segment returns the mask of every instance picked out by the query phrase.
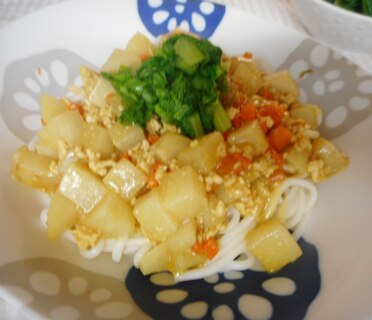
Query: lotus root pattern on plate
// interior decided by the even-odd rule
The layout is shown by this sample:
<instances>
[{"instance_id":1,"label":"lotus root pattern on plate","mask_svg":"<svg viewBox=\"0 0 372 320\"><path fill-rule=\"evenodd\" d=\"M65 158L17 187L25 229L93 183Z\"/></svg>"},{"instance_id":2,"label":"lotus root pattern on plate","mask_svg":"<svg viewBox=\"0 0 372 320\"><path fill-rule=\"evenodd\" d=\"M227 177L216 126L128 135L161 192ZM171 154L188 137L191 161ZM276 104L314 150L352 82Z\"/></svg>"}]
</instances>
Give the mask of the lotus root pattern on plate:
<instances>
[{"instance_id":1,"label":"lotus root pattern on plate","mask_svg":"<svg viewBox=\"0 0 372 320\"><path fill-rule=\"evenodd\" d=\"M21 140L26 143L30 141L42 127L40 115L39 104L40 98L42 94L46 94L61 97L67 96L67 86L72 84L77 85L81 84L81 79L79 75L79 67L86 66L95 69L93 65L80 56L68 50L62 49L55 49L38 54L19 60L13 62L7 66L3 80L4 86L3 94L0 100L0 110L2 118L10 131Z\"/></svg>"},{"instance_id":2,"label":"lotus root pattern on plate","mask_svg":"<svg viewBox=\"0 0 372 320\"><path fill-rule=\"evenodd\" d=\"M136 320L140 318L147 318L132 300L127 290L124 290L122 282L114 278L91 272L69 263L57 259L47 258L31 258L23 260L15 261L0 267L0 277L1 289L14 296L13 300L17 308L21 311L27 309L42 315L49 319L59 320L64 319L74 320L83 319L99 320L112 319L129 319Z\"/></svg>"},{"instance_id":3,"label":"lotus root pattern on plate","mask_svg":"<svg viewBox=\"0 0 372 320\"><path fill-rule=\"evenodd\" d=\"M138 0L137 3L139 16L142 22L154 37L173 31L177 26L184 30L192 32L204 38L210 37L215 31L222 19L225 13L225 7L208 1L182 0Z\"/></svg>"},{"instance_id":4,"label":"lotus root pattern on plate","mask_svg":"<svg viewBox=\"0 0 372 320\"><path fill-rule=\"evenodd\" d=\"M353 64L347 59L338 53L308 38L300 44L298 48L291 53L286 60L280 67L280 69L288 69L301 88L302 100L306 102L318 104L323 110L323 120L320 128L321 134L330 139L336 138L347 132L361 122L368 118L372 113L372 77L359 67Z\"/></svg>"},{"instance_id":5,"label":"lotus root pattern on plate","mask_svg":"<svg viewBox=\"0 0 372 320\"><path fill-rule=\"evenodd\" d=\"M173 320L198 319L226 320L231 319L261 319L298 320L303 319L309 306L320 290L321 278L318 263L318 254L315 247L301 238L299 242L304 254L295 262L287 266L278 272L271 274L265 272L252 270L227 272L212 276L202 280L183 282L175 284L171 275L165 273L152 275L144 277L138 269L134 268L130 270L126 279L126 286L135 302L153 319L166 319L171 315Z\"/></svg>"}]
</instances>

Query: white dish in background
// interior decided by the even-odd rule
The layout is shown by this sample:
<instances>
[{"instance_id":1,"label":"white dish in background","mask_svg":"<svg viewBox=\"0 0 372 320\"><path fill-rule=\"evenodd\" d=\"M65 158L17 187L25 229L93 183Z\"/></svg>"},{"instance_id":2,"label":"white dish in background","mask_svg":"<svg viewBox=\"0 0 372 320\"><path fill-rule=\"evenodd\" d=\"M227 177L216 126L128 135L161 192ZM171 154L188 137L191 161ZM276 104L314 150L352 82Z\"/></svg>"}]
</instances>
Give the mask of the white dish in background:
<instances>
[{"instance_id":1,"label":"white dish in background","mask_svg":"<svg viewBox=\"0 0 372 320\"><path fill-rule=\"evenodd\" d=\"M306 319L364 319L372 317L370 298L372 294L372 258L370 254L372 239L370 228L372 222L370 196L372 189L370 138L372 131L372 78L336 53L301 34L234 9L182 1L147 1L94 0L89 1L72 1L38 11L0 30L0 43L4 44L0 53L0 148L1 152L0 183L0 296L35 318L76 319L113 318L120 315L129 319L164 318L164 314L181 318L195 312L208 317L224 318L232 312L238 317L251 315L252 309L241 307L254 296L261 296L254 309L263 312L257 316L269 316L273 313L274 318L302 318L306 312ZM125 259L115 264L107 254L92 260L83 259L74 245L65 240L49 242L38 215L45 204L40 193L20 185L10 178L11 157L16 148L30 140L40 126L37 102L40 93L62 95L66 93L66 85L76 80L79 65L101 66L114 47L123 47L133 34L139 31L153 37L141 18L149 19L155 11L167 10L171 13L159 26L158 33L165 28L176 15L175 5L182 5L189 14L189 23L207 36L227 53L238 54L247 51L253 52L258 62L269 72L281 68L288 68L301 86L303 99L320 104L324 110L323 135L333 140L351 159L350 167L344 172L319 186L319 199L304 235L306 249L303 260L271 277L287 285L298 279L294 293L281 287L282 295L273 294L262 287L262 274L239 274L215 277L204 281L182 284L177 289L189 294L177 304L167 304L156 300L156 293L171 289L171 285L157 286L138 274L131 266L130 259ZM217 281L228 282L230 293L218 294ZM150 4L149 12L138 14L137 4ZM309 68L313 71L299 80L301 73ZM320 271L320 290L315 286ZM191 17L197 11L204 19ZM304 294L300 289L306 287L310 291Z\"/></svg>"},{"instance_id":2,"label":"white dish in background","mask_svg":"<svg viewBox=\"0 0 372 320\"><path fill-rule=\"evenodd\" d=\"M334 48L338 49L342 51L357 52L368 54L372 53L372 17L349 11L330 3L325 0L292 0L292 3L299 17L314 38L319 40Z\"/></svg>"}]
</instances>

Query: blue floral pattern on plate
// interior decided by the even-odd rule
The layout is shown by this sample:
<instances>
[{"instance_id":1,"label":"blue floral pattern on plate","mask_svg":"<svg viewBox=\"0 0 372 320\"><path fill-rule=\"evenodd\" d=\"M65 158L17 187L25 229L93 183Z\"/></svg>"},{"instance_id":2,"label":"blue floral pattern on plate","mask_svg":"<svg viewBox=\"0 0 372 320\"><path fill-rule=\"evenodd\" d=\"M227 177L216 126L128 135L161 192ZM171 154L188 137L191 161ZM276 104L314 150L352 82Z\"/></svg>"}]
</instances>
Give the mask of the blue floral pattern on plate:
<instances>
[{"instance_id":1,"label":"blue floral pattern on plate","mask_svg":"<svg viewBox=\"0 0 372 320\"><path fill-rule=\"evenodd\" d=\"M150 33L156 37L174 30L177 26L185 30L199 35L204 38L210 37L214 32L222 20L225 13L225 7L217 4L206 1L194 0L138 0L137 2L139 15L142 21Z\"/></svg>"}]
</instances>

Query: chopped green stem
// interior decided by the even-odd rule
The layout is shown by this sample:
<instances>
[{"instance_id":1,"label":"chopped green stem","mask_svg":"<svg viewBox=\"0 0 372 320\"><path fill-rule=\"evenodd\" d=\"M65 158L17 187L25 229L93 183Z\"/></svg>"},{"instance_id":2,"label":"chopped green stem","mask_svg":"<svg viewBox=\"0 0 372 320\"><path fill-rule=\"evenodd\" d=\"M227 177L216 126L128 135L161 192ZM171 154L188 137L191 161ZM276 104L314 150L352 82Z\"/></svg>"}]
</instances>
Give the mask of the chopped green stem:
<instances>
[{"instance_id":1,"label":"chopped green stem","mask_svg":"<svg viewBox=\"0 0 372 320\"><path fill-rule=\"evenodd\" d=\"M191 66L195 65L200 62L204 59L204 55L203 54L197 47L197 46L192 43L191 40L185 37L181 37L175 42L174 47L175 50L178 55L187 66Z\"/></svg>"},{"instance_id":2,"label":"chopped green stem","mask_svg":"<svg viewBox=\"0 0 372 320\"><path fill-rule=\"evenodd\" d=\"M216 129L217 130L223 132L227 130L231 127L231 123L229 118L225 110L219 100L216 100L215 104L215 108L213 118L214 125Z\"/></svg>"},{"instance_id":3,"label":"chopped green stem","mask_svg":"<svg viewBox=\"0 0 372 320\"><path fill-rule=\"evenodd\" d=\"M202 124L200 117L198 113L194 113L188 117L188 122L190 126L190 135L194 138L196 138L203 135L204 133L203 127Z\"/></svg>"}]
</instances>

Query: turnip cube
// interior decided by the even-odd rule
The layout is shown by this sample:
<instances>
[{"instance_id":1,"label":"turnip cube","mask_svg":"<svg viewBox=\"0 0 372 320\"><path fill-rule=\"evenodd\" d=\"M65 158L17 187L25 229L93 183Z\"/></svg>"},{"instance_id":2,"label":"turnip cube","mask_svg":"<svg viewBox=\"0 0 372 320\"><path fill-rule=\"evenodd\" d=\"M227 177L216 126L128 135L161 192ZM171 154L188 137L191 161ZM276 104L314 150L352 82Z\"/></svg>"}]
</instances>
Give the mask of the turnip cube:
<instances>
[{"instance_id":1,"label":"turnip cube","mask_svg":"<svg viewBox=\"0 0 372 320\"><path fill-rule=\"evenodd\" d=\"M219 154L219 150L224 147L224 138L220 132L214 132L200 138L185 148L179 153L177 158L182 164L187 165L191 165L197 169L200 173L207 174L214 169L215 169L221 156Z\"/></svg>"},{"instance_id":2,"label":"turnip cube","mask_svg":"<svg viewBox=\"0 0 372 320\"><path fill-rule=\"evenodd\" d=\"M123 159L116 164L107 174L104 178L103 181L105 185L114 191L121 194L125 199L131 199L135 197L139 191L143 188L146 183L146 178L145 174L127 159Z\"/></svg>"},{"instance_id":3,"label":"turnip cube","mask_svg":"<svg viewBox=\"0 0 372 320\"><path fill-rule=\"evenodd\" d=\"M97 124L91 123L85 123L84 128L81 139L79 144L83 147L99 153L104 158L109 158L115 149L108 132L105 128Z\"/></svg>"},{"instance_id":4,"label":"turnip cube","mask_svg":"<svg viewBox=\"0 0 372 320\"><path fill-rule=\"evenodd\" d=\"M41 96L40 107L41 111L43 120L47 123L55 116L68 110L68 106L66 102L64 100L56 98L56 97L44 94Z\"/></svg>"},{"instance_id":5,"label":"turnip cube","mask_svg":"<svg viewBox=\"0 0 372 320\"><path fill-rule=\"evenodd\" d=\"M229 135L228 140L229 144L244 144L249 143L253 148L253 155L259 155L265 152L269 148L269 143L264 132L263 131L258 121L254 120L237 129Z\"/></svg>"},{"instance_id":6,"label":"turnip cube","mask_svg":"<svg viewBox=\"0 0 372 320\"><path fill-rule=\"evenodd\" d=\"M60 193L75 203L83 212L87 213L93 209L98 202L102 199L106 192L106 189L100 178L91 172L83 163L77 162L73 162L67 169L62 178L59 188Z\"/></svg>"},{"instance_id":7,"label":"turnip cube","mask_svg":"<svg viewBox=\"0 0 372 320\"><path fill-rule=\"evenodd\" d=\"M140 57L136 54L122 50L118 49L115 49L111 54L110 56L104 64L101 69L102 72L105 72L114 73L119 71L120 67L124 66L134 68L134 69L140 65L141 61Z\"/></svg>"},{"instance_id":8,"label":"turnip cube","mask_svg":"<svg viewBox=\"0 0 372 320\"><path fill-rule=\"evenodd\" d=\"M105 237L114 238L129 236L133 234L135 227L135 219L132 213L132 209L129 203L120 196L112 192L107 192L103 199L100 201L88 215L84 223L88 226L102 233Z\"/></svg>"},{"instance_id":9,"label":"turnip cube","mask_svg":"<svg viewBox=\"0 0 372 320\"><path fill-rule=\"evenodd\" d=\"M38 134L39 138L44 142L55 146L55 149L57 149L57 144L58 140L65 142L69 147L73 147L77 145L81 137L83 131L84 125L84 121L82 117L78 111L74 110L61 113L53 117L47 124Z\"/></svg>"},{"instance_id":10,"label":"turnip cube","mask_svg":"<svg viewBox=\"0 0 372 320\"><path fill-rule=\"evenodd\" d=\"M302 250L296 241L287 229L277 220L268 220L247 233L246 238L246 243L248 251L259 261L266 271L270 272L274 272L279 270L289 263L293 262L302 255Z\"/></svg>"},{"instance_id":11,"label":"turnip cube","mask_svg":"<svg viewBox=\"0 0 372 320\"><path fill-rule=\"evenodd\" d=\"M118 122L109 129L109 134L112 140L114 145L122 152L126 152L138 144L142 142L145 138L145 136L142 128L137 125L124 125Z\"/></svg>"},{"instance_id":12,"label":"turnip cube","mask_svg":"<svg viewBox=\"0 0 372 320\"><path fill-rule=\"evenodd\" d=\"M159 194L158 189L153 189L153 190L139 198L136 202L133 212L134 215L138 221L144 234L152 241L156 243L164 241L167 237L176 232L178 226L177 221L173 218L161 207L159 199Z\"/></svg>"},{"instance_id":13,"label":"turnip cube","mask_svg":"<svg viewBox=\"0 0 372 320\"><path fill-rule=\"evenodd\" d=\"M50 171L50 165L53 158L48 157L29 150L25 145L16 151L13 156L12 163L12 176L18 181L28 186L41 189L45 191L50 192L54 191L58 186L60 176L52 174Z\"/></svg>"},{"instance_id":14,"label":"turnip cube","mask_svg":"<svg viewBox=\"0 0 372 320\"><path fill-rule=\"evenodd\" d=\"M199 178L197 171L192 166L186 166L168 174L161 180L160 193L161 206L171 215L181 223L187 219L191 219L203 211L207 204L207 200L205 188L203 183Z\"/></svg>"},{"instance_id":15,"label":"turnip cube","mask_svg":"<svg viewBox=\"0 0 372 320\"><path fill-rule=\"evenodd\" d=\"M176 233L169 236L166 240L169 249L172 253L183 252L190 250L192 246L196 243L196 226L194 220L188 220L180 226Z\"/></svg>"},{"instance_id":16,"label":"turnip cube","mask_svg":"<svg viewBox=\"0 0 372 320\"><path fill-rule=\"evenodd\" d=\"M185 136L175 133L170 132L161 136L159 140L151 147L153 153L156 159L164 163L168 163L171 159L175 158L180 151L190 144L191 140Z\"/></svg>"},{"instance_id":17,"label":"turnip cube","mask_svg":"<svg viewBox=\"0 0 372 320\"><path fill-rule=\"evenodd\" d=\"M143 275L147 275L158 272L165 271L169 270L170 258L170 253L165 243L163 243L156 246L144 255L139 264L140 269Z\"/></svg>"},{"instance_id":18,"label":"turnip cube","mask_svg":"<svg viewBox=\"0 0 372 320\"><path fill-rule=\"evenodd\" d=\"M75 204L60 193L56 192L52 197L50 206L48 212L47 227L48 225L48 239L55 239L62 235L66 230L70 229L73 225L77 223L79 219L79 213L77 208Z\"/></svg>"}]
</instances>

